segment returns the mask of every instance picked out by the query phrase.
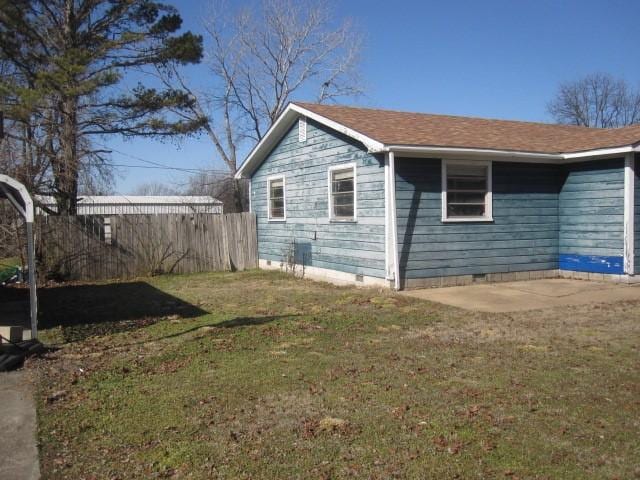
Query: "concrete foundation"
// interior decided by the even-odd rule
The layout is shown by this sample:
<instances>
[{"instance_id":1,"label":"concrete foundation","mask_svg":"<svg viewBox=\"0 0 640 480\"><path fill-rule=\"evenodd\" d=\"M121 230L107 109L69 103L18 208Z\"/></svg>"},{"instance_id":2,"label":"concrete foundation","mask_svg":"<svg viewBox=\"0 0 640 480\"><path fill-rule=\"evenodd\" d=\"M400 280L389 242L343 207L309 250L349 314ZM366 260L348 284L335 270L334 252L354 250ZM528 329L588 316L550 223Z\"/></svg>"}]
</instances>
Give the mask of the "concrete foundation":
<instances>
[{"instance_id":1,"label":"concrete foundation","mask_svg":"<svg viewBox=\"0 0 640 480\"><path fill-rule=\"evenodd\" d=\"M305 266L297 264L292 266L286 265L284 262L259 259L259 268L263 269L272 270L286 271L302 278L308 278L314 280L323 281L339 285L350 285L367 287L393 288L393 282L380 278L349 273L333 270L309 266Z\"/></svg>"},{"instance_id":2,"label":"concrete foundation","mask_svg":"<svg viewBox=\"0 0 640 480\"><path fill-rule=\"evenodd\" d=\"M561 270L555 269L551 270L542 270L515 272L491 273L479 275L468 275L426 278L406 279L401 280L401 290L409 290L465 286L479 284L513 282L563 278L564 279L582 280L628 284L640 284L640 275L619 275ZM359 275L333 270L301 265L285 266L284 262L259 259L259 268L272 270L287 271L297 276L314 280L324 281L338 285L350 285L370 287L394 288L393 281L380 278Z\"/></svg>"}]
</instances>

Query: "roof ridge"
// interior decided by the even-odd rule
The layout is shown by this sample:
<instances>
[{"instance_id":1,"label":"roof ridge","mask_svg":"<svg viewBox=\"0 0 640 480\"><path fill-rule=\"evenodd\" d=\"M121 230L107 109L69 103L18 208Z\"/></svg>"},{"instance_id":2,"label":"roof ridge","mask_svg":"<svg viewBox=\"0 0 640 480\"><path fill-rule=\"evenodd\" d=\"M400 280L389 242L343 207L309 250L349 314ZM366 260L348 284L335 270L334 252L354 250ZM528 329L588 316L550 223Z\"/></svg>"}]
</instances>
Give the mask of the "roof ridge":
<instances>
[{"instance_id":1,"label":"roof ridge","mask_svg":"<svg viewBox=\"0 0 640 480\"><path fill-rule=\"evenodd\" d=\"M308 102L292 101L291 103L304 108L308 106L313 107L344 109L361 110L376 112L382 112L418 115L428 117L435 117L457 119L466 119L508 123L551 127L586 132L614 132L634 128L640 128L640 124L631 125L619 127L611 127L607 128L591 127L537 121L519 120L485 117L470 115L458 115L438 113L432 113L413 111L372 107L366 107L350 105L324 104L313 102Z\"/></svg>"},{"instance_id":2,"label":"roof ridge","mask_svg":"<svg viewBox=\"0 0 640 480\"><path fill-rule=\"evenodd\" d=\"M626 125L621 127L617 127L606 129L605 130L613 131L628 130L640 130L640 122L636 124Z\"/></svg>"}]
</instances>

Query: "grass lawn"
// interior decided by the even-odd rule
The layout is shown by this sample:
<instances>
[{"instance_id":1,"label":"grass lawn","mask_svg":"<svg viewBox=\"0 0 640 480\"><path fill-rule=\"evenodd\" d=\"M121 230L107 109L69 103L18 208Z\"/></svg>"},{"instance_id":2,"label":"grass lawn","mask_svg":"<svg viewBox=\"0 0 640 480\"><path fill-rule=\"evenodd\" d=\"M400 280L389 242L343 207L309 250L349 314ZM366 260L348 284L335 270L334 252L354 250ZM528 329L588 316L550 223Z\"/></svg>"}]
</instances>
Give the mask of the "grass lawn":
<instances>
[{"instance_id":1,"label":"grass lawn","mask_svg":"<svg viewBox=\"0 0 640 480\"><path fill-rule=\"evenodd\" d=\"M0 267L12 267L19 266L20 264L20 259L17 257L0 257Z\"/></svg>"},{"instance_id":2,"label":"grass lawn","mask_svg":"<svg viewBox=\"0 0 640 480\"><path fill-rule=\"evenodd\" d=\"M46 358L32 361L28 366L39 378L39 421L43 478L95 479L170 478L462 478L498 478L627 479L640 477L640 303L567 308L512 314L475 314L377 290L336 287L264 272L243 272L159 277L132 282L47 288L40 291L44 339L61 347Z\"/></svg>"}]
</instances>

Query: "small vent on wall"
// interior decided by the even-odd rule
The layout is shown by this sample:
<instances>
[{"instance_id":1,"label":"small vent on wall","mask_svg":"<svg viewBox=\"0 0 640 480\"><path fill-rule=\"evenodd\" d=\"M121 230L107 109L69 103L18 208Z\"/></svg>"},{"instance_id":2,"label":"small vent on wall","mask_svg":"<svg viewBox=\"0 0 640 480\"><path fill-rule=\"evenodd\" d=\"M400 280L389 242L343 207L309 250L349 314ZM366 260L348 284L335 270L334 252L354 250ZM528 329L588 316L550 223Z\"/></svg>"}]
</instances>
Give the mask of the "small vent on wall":
<instances>
[{"instance_id":1,"label":"small vent on wall","mask_svg":"<svg viewBox=\"0 0 640 480\"><path fill-rule=\"evenodd\" d=\"M299 118L298 127L298 141L301 142L305 142L307 138L307 122L306 117L301 117Z\"/></svg>"},{"instance_id":2,"label":"small vent on wall","mask_svg":"<svg viewBox=\"0 0 640 480\"><path fill-rule=\"evenodd\" d=\"M267 260L266 263L269 267L271 264L271 260Z\"/></svg>"},{"instance_id":3,"label":"small vent on wall","mask_svg":"<svg viewBox=\"0 0 640 480\"><path fill-rule=\"evenodd\" d=\"M486 279L486 274L474 274L472 275L473 281L485 281Z\"/></svg>"},{"instance_id":4,"label":"small vent on wall","mask_svg":"<svg viewBox=\"0 0 640 480\"><path fill-rule=\"evenodd\" d=\"M355 281L358 282L363 282L364 280L363 274L356 274L355 277Z\"/></svg>"}]
</instances>

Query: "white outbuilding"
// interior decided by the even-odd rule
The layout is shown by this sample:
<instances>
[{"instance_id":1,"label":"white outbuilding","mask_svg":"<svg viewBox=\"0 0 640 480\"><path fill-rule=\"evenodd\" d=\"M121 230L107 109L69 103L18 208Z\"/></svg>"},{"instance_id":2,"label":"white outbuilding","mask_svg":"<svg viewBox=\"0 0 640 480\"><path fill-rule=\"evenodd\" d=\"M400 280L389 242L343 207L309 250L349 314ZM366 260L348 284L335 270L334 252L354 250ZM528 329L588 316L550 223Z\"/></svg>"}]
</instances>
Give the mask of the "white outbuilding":
<instances>
[{"instance_id":1,"label":"white outbuilding","mask_svg":"<svg viewBox=\"0 0 640 480\"><path fill-rule=\"evenodd\" d=\"M191 214L198 213L223 214L223 203L211 196L142 196L119 195L115 196L83 196L78 199L77 215L119 215L162 214ZM39 202L52 211L56 211L57 207L54 197L49 196L38 197ZM46 214L43 209L38 209L38 214Z\"/></svg>"}]
</instances>

